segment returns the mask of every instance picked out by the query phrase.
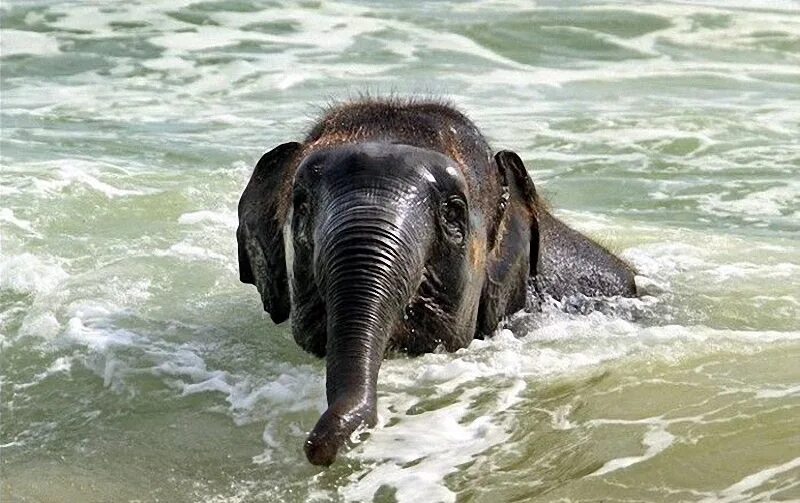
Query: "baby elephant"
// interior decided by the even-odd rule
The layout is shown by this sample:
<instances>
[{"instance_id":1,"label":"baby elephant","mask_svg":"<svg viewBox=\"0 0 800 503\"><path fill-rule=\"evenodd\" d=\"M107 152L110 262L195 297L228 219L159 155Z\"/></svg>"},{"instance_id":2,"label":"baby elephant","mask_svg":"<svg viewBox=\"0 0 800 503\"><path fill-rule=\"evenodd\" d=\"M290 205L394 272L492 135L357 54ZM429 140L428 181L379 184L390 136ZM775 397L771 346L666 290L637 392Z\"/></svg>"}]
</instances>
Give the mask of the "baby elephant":
<instances>
[{"instance_id":1,"label":"baby elephant","mask_svg":"<svg viewBox=\"0 0 800 503\"><path fill-rule=\"evenodd\" d=\"M305 442L305 453L312 464L329 465L352 432L362 424L373 426L376 421L376 383L382 360L390 349L418 355L442 346L451 352L469 345L471 340L491 334L503 318L524 308L530 285L540 294L560 298L576 294L595 296L635 296L634 271L618 258L553 217L539 199L521 158L511 151L493 152L474 124L454 108L437 102L390 100L364 100L333 107L311 130L304 142L284 143L261 157L239 202L238 255L241 282L256 285L264 306L276 324L291 318L294 339L306 350L327 360L327 409Z\"/></svg>"}]
</instances>

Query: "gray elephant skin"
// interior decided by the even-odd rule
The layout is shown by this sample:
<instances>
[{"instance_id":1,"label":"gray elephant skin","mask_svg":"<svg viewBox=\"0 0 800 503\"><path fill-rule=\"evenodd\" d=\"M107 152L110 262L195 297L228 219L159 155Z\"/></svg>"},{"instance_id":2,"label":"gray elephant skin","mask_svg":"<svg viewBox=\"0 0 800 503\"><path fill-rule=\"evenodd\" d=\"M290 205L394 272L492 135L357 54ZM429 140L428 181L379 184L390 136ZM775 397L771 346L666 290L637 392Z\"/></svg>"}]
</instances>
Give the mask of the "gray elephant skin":
<instances>
[{"instance_id":1,"label":"gray elephant skin","mask_svg":"<svg viewBox=\"0 0 800 503\"><path fill-rule=\"evenodd\" d=\"M330 465L351 434L361 425L372 426L376 423L376 389L380 365L389 351L402 351L414 355L434 351L438 346L452 352L494 332L503 318L525 308L531 297L550 295L558 299L578 294L589 296L635 296L634 271L616 256L553 217L539 197L520 157L507 149L494 153L475 125L454 107L435 101L366 99L334 106L314 125L303 142L283 143L261 157L239 202L238 253L241 282L256 285L264 307L276 324L291 318L292 335L302 348L326 360L326 391L328 406L303 446L311 464Z\"/></svg>"}]
</instances>

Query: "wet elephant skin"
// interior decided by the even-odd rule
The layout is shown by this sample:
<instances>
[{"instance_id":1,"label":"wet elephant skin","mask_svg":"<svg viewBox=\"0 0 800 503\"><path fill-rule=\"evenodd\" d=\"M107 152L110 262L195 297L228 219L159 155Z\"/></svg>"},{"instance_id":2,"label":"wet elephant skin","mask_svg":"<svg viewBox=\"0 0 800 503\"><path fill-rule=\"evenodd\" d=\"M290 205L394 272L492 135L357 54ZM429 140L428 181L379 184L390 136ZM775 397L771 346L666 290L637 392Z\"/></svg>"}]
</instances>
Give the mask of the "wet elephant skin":
<instances>
[{"instance_id":1,"label":"wet elephant skin","mask_svg":"<svg viewBox=\"0 0 800 503\"><path fill-rule=\"evenodd\" d=\"M442 347L451 352L467 346L473 338L491 335L503 318L526 307L531 284L542 295L636 295L631 268L597 244L555 219L541 202L521 158L511 151L493 152L474 124L451 106L434 102L406 100L364 100L333 107L316 123L304 141L281 144L261 157L240 200L238 234L240 281L256 285L265 309L276 324L291 318L293 337L306 350L326 360L326 389L328 406L304 445L309 462L327 466L359 425L375 425L377 378L383 358L390 350L421 354Z\"/></svg>"}]
</instances>

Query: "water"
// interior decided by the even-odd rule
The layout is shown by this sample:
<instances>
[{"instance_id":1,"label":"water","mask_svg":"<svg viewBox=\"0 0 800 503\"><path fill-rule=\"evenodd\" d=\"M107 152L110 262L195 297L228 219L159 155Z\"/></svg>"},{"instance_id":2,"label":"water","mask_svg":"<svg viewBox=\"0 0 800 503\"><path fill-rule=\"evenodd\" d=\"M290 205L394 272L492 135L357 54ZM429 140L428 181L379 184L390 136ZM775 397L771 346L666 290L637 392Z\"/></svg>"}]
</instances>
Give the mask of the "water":
<instances>
[{"instance_id":1,"label":"water","mask_svg":"<svg viewBox=\"0 0 800 503\"><path fill-rule=\"evenodd\" d=\"M800 43L800 4L794 1L592 2L451 1L354 3L158 0L139 2L8 0L2 4L2 269L0 277L2 501L583 501L755 501L800 499ZM256 291L237 282L235 204L259 155L281 142L300 139L324 104L366 92L447 96L478 123L496 148L515 149L562 218L611 247L639 269L642 299L613 302L584 317L549 306L537 319L517 319L516 337L507 331L456 353L385 361L379 385L380 423L326 471L306 463L301 443L324 407L324 364L296 348L287 326L274 327L262 313Z\"/></svg>"}]
</instances>

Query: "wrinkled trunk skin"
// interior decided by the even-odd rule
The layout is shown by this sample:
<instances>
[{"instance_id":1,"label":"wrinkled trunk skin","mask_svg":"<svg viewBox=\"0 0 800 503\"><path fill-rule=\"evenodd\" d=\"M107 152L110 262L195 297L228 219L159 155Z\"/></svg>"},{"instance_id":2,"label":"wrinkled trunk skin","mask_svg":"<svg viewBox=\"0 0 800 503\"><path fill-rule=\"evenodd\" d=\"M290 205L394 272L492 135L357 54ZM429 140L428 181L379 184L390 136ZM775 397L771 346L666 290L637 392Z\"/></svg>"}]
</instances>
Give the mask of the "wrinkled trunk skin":
<instances>
[{"instance_id":1,"label":"wrinkled trunk skin","mask_svg":"<svg viewBox=\"0 0 800 503\"><path fill-rule=\"evenodd\" d=\"M328 309L326 360L327 365L326 386L328 408L309 435L304 447L309 461L316 465L329 465L335 460L337 452L360 425L374 426L376 419L376 389L378 373L392 330L421 280L430 230L417 211L398 203L396 193L371 190L356 198L349 196L330 205L331 210L317 232L316 274Z\"/></svg>"}]
</instances>

